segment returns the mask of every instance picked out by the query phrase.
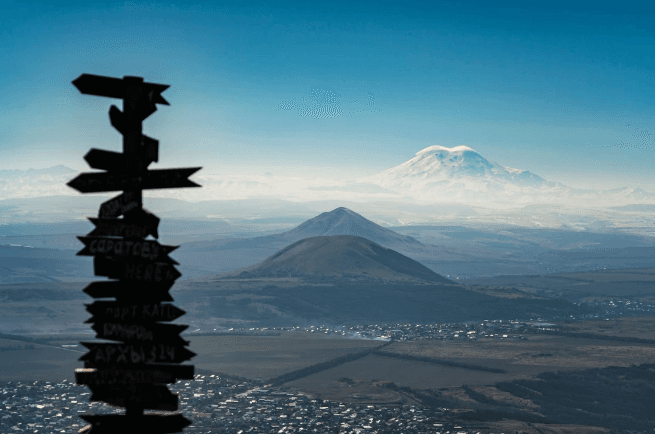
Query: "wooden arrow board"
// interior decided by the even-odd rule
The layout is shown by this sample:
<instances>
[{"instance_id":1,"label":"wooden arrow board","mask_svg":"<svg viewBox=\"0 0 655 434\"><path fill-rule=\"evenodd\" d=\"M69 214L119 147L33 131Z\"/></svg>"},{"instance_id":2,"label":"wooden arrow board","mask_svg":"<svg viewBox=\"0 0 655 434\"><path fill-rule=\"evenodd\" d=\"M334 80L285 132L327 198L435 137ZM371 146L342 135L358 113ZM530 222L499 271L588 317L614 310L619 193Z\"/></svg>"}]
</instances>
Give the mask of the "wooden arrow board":
<instances>
[{"instance_id":1,"label":"wooden arrow board","mask_svg":"<svg viewBox=\"0 0 655 434\"><path fill-rule=\"evenodd\" d=\"M124 154L116 152L103 150L92 148L84 157L91 168L101 170L121 172L126 169ZM158 161L158 141L142 134L142 149L146 162L146 166L153 162Z\"/></svg>"},{"instance_id":2,"label":"wooden arrow board","mask_svg":"<svg viewBox=\"0 0 655 434\"><path fill-rule=\"evenodd\" d=\"M105 276L114 279L123 279L133 281L152 283L157 283L172 282L181 276L181 273L170 264L166 263L156 263L136 262L112 260L101 256L96 256L94 259L94 273L98 276Z\"/></svg>"},{"instance_id":3,"label":"wooden arrow board","mask_svg":"<svg viewBox=\"0 0 655 434\"><path fill-rule=\"evenodd\" d=\"M118 321L131 323L148 322L170 322L184 315L184 311L171 304L165 303L134 304L130 304L108 301L95 301L94 303L85 305L87 311L93 315L94 322L114 322Z\"/></svg>"},{"instance_id":4,"label":"wooden arrow board","mask_svg":"<svg viewBox=\"0 0 655 434\"><path fill-rule=\"evenodd\" d=\"M101 170L110 170L119 171L123 170L125 166L124 159L124 155L121 153L93 148L84 156L84 158L91 168Z\"/></svg>"},{"instance_id":5,"label":"wooden arrow board","mask_svg":"<svg viewBox=\"0 0 655 434\"><path fill-rule=\"evenodd\" d=\"M106 322L96 322L91 328L97 332L96 337L100 339L115 340L126 342L146 342L150 343L157 342L161 342L174 345L184 345L190 343L181 338L179 334L188 328L188 325L164 324L150 323L150 324Z\"/></svg>"},{"instance_id":6,"label":"wooden arrow board","mask_svg":"<svg viewBox=\"0 0 655 434\"><path fill-rule=\"evenodd\" d=\"M90 74L82 74L71 83L83 94L122 99L127 97L126 90L127 90L124 79ZM166 105L170 105L160 94L171 86L153 83L143 82L141 86L145 93L153 103Z\"/></svg>"},{"instance_id":7,"label":"wooden arrow board","mask_svg":"<svg viewBox=\"0 0 655 434\"><path fill-rule=\"evenodd\" d=\"M151 236L152 228L146 227L142 224L136 223L129 223L121 219L106 219L88 218L97 227L87 236L105 236L127 238L144 238L150 234ZM154 229L156 232L156 227Z\"/></svg>"},{"instance_id":8,"label":"wooden arrow board","mask_svg":"<svg viewBox=\"0 0 655 434\"><path fill-rule=\"evenodd\" d=\"M165 434L178 433L182 432L184 428L191 424L191 421L179 414L165 415L147 414L137 418L129 418L120 414L92 415L79 415L82 419L91 424L91 429L84 434L113 434L117 432L128 433L152 433Z\"/></svg>"},{"instance_id":9,"label":"wooden arrow board","mask_svg":"<svg viewBox=\"0 0 655 434\"><path fill-rule=\"evenodd\" d=\"M161 245L156 241L152 241L140 239L121 239L98 237L81 237L77 237L86 247L76 254L82 256L104 256L112 258L140 259L149 261L177 264L177 262L167 255L180 246Z\"/></svg>"},{"instance_id":10,"label":"wooden arrow board","mask_svg":"<svg viewBox=\"0 0 655 434\"><path fill-rule=\"evenodd\" d=\"M82 342L80 343L91 350L81 357L79 361L88 361L97 366L110 365L125 365L145 363L181 363L191 359L195 354L187 349L183 346L160 343L154 344L112 344L89 342Z\"/></svg>"},{"instance_id":11,"label":"wooden arrow board","mask_svg":"<svg viewBox=\"0 0 655 434\"><path fill-rule=\"evenodd\" d=\"M138 175L116 172L82 173L66 184L82 193L91 193L130 190L159 189L172 188L201 187L187 178L201 169L201 167L189 168L147 170Z\"/></svg>"},{"instance_id":12,"label":"wooden arrow board","mask_svg":"<svg viewBox=\"0 0 655 434\"><path fill-rule=\"evenodd\" d=\"M194 365L160 365L152 364L150 365L130 365L129 369L123 369L116 367L104 367L95 369L81 368L76 368L75 373L76 383L79 385L117 385L139 383L148 383L171 384L175 383L179 379L188 379L190 380L194 378Z\"/></svg>"},{"instance_id":13,"label":"wooden arrow board","mask_svg":"<svg viewBox=\"0 0 655 434\"><path fill-rule=\"evenodd\" d=\"M158 226L160 219L156 216L145 209L139 208L129 213L129 217L123 219L113 218L88 218L96 227L88 236L109 236L127 238L144 238L148 235L152 235L154 238L158 238Z\"/></svg>"},{"instance_id":14,"label":"wooden arrow board","mask_svg":"<svg viewBox=\"0 0 655 434\"><path fill-rule=\"evenodd\" d=\"M106 218L114 218L119 217L133 210L137 210L141 205L137 191L127 191L109 200L102 203L99 210L99 217L103 219Z\"/></svg>"},{"instance_id":15,"label":"wooden arrow board","mask_svg":"<svg viewBox=\"0 0 655 434\"><path fill-rule=\"evenodd\" d=\"M170 295L169 290L173 284L173 280L162 283L142 283L134 281L120 280L122 281L98 281L90 283L84 290L85 293L94 298L116 298L118 302L137 303L155 303L160 302L173 301L173 297Z\"/></svg>"},{"instance_id":16,"label":"wooden arrow board","mask_svg":"<svg viewBox=\"0 0 655 434\"><path fill-rule=\"evenodd\" d=\"M104 402L115 406L124 407L136 405L144 409L174 411L178 409L178 396L170 392L167 387L163 385L143 384L132 384L134 385L122 386L88 385L92 394L90 398L90 402Z\"/></svg>"}]
</instances>

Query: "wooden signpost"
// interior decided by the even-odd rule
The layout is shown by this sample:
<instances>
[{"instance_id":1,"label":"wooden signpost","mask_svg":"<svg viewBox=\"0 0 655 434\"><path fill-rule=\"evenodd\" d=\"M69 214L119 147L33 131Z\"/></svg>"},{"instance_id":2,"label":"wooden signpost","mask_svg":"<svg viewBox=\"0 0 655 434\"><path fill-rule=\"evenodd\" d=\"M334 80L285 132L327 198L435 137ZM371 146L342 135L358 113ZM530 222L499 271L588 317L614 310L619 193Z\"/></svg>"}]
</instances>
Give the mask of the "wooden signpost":
<instances>
[{"instance_id":1,"label":"wooden signpost","mask_svg":"<svg viewBox=\"0 0 655 434\"><path fill-rule=\"evenodd\" d=\"M178 433L191 423L178 412L178 397L170 392L166 386L180 379L193 379L194 366L179 364L191 359L195 354L187 349L188 343L179 334L189 326L166 323L181 317L186 312L167 302L173 300L168 291L180 274L174 266L178 263L168 256L178 246L167 246L146 237L158 238L159 218L143 208L142 190L149 189L200 187L188 179L199 167L156 170L149 170L148 166L159 159L159 141L142 134L142 121L156 111L156 104L169 104L160 94L170 86L144 82L142 78L128 76L120 78L83 74L72 82L82 94L123 99L123 111L112 105L109 111L110 124L123 135L123 153L92 148L84 157L91 168L104 172L81 173L67 185L83 193L122 191L119 195L101 204L98 218L89 218L96 228L86 236L78 237L85 246L77 255L94 256L94 271L97 276L105 276L112 280L91 282L83 291L95 299L111 298L115 300L98 300L87 306L97 338L116 342L82 342L90 351L79 359L85 362L84 368L76 369L76 383L90 387L92 400L126 408L125 415L81 415L89 424L79 433L94 434L125 432ZM172 413L144 414L145 409L167 411Z\"/></svg>"}]
</instances>

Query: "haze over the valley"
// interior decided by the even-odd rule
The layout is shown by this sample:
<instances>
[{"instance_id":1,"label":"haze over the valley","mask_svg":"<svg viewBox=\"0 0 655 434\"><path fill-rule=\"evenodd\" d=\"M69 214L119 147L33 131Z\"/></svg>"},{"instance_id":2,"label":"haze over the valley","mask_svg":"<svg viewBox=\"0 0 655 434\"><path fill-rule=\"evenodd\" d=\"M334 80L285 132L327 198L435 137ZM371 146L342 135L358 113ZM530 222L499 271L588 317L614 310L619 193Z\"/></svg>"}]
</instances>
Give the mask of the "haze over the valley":
<instances>
[{"instance_id":1,"label":"haze over the valley","mask_svg":"<svg viewBox=\"0 0 655 434\"><path fill-rule=\"evenodd\" d=\"M425 148L401 164L368 176L360 176L354 171L348 179L265 175L206 175L202 171L211 171L211 167L205 168L192 178L203 186L199 189L146 191L144 195L146 206L169 217L213 222L218 225L242 222L266 221L280 228L336 207L346 206L385 226L398 226L422 224L456 224L475 225L503 224L540 228L571 228L577 230L615 230L647 234L651 233L651 223L655 222L655 193L638 187L602 188L577 188L573 178L569 184L545 179L531 170L508 167L490 160L467 146L448 147L435 145ZM78 173L62 164L48 169L0 171L1 186L0 191L0 224L16 224L44 222L80 221L95 214L100 203L112 196L102 195L81 195L65 185ZM267 230L263 225L256 231Z\"/></svg>"}]
</instances>

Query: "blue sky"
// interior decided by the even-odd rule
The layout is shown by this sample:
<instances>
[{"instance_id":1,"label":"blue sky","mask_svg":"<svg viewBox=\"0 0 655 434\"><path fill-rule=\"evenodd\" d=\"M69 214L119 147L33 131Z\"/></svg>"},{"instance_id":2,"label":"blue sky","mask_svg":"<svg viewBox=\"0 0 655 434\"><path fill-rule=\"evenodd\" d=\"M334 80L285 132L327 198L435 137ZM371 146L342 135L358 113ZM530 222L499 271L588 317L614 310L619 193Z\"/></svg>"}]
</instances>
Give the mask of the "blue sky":
<instances>
[{"instance_id":1,"label":"blue sky","mask_svg":"<svg viewBox=\"0 0 655 434\"><path fill-rule=\"evenodd\" d=\"M262 173L342 176L368 175L403 162L425 147L436 144L447 146L467 145L499 164L531 170L545 178L572 185L599 182L607 186L655 186L655 89L652 76L655 65L655 11L628 1L605 6L589 2L547 2L537 7L528 2L403 2L247 2L54 2L4 2L0 42L0 168L42 168L61 163L80 170L87 168L82 157L91 146L120 151L120 135L109 125L107 109L118 101L79 94L70 82L82 73L116 76L139 75L149 81L172 85L163 95L169 102L144 122L144 132L160 140L160 167L203 166L207 173Z\"/></svg>"}]
</instances>

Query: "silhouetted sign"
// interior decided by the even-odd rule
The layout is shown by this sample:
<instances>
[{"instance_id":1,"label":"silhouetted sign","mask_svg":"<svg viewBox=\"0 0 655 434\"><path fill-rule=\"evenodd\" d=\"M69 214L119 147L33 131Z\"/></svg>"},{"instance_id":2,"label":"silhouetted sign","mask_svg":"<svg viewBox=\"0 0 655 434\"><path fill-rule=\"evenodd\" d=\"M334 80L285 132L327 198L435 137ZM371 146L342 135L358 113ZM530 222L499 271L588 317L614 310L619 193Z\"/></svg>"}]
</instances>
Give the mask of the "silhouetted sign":
<instances>
[{"instance_id":1,"label":"silhouetted sign","mask_svg":"<svg viewBox=\"0 0 655 434\"><path fill-rule=\"evenodd\" d=\"M156 140L147 136L142 135L142 146L144 154L144 157L146 161L146 166L152 162L158 162L159 154L159 142Z\"/></svg>"},{"instance_id":2,"label":"silhouetted sign","mask_svg":"<svg viewBox=\"0 0 655 434\"><path fill-rule=\"evenodd\" d=\"M139 259L177 264L176 262L167 255L179 246L160 245L157 241L152 241L140 239L121 239L98 237L77 237L86 247L76 254L82 256L107 256L117 258Z\"/></svg>"},{"instance_id":3,"label":"silhouetted sign","mask_svg":"<svg viewBox=\"0 0 655 434\"><path fill-rule=\"evenodd\" d=\"M88 236L108 236L128 238L144 238L148 235L152 235L154 238L158 238L158 226L160 219L156 216L145 209L139 209L130 213L130 220L113 218L88 218L96 227Z\"/></svg>"},{"instance_id":4,"label":"silhouetted sign","mask_svg":"<svg viewBox=\"0 0 655 434\"><path fill-rule=\"evenodd\" d=\"M178 379L193 379L194 367L177 365L196 355L185 347L190 344L179 335L189 326L163 323L172 321L186 312L162 301L173 301L169 291L172 285L181 275L173 265L178 263L168 256L176 247L145 239L149 234L158 239L159 218L142 207L144 189L200 187L188 178L201 168L183 168L148 170L148 165L159 160L159 141L142 134L142 121L157 109L156 104L169 104L160 94L170 86L144 82L143 78L127 76L120 78L83 74L72 82L81 93L123 99L123 111L112 105L109 110L110 124L123 135L123 153L92 148L84 157L90 167L103 172L82 173L67 184L81 193L123 191L119 195L101 204L98 217L90 219L96 228L86 236L78 237L85 246L77 255L94 256L94 274L116 280L92 282L83 291L95 298L115 298L117 301L97 301L87 306L97 338L117 341L121 343L81 342L89 351L78 360L84 361L85 368L76 370L76 382L89 386L92 400L126 408L126 415L85 415L81 417L92 424L79 431L86 434L145 433L169 433L179 432L191 423L180 415L143 415L144 409L173 411L178 409L178 398L163 385L173 383Z\"/></svg>"},{"instance_id":5,"label":"silhouetted sign","mask_svg":"<svg viewBox=\"0 0 655 434\"><path fill-rule=\"evenodd\" d=\"M133 174L116 172L82 173L68 183L69 186L83 193L91 193L117 191L133 189L137 190L174 188L201 187L187 178L202 168L196 167L194 168L158 169L145 171L139 174Z\"/></svg>"},{"instance_id":6,"label":"silhouetted sign","mask_svg":"<svg viewBox=\"0 0 655 434\"><path fill-rule=\"evenodd\" d=\"M88 361L98 366L119 364L124 365L144 363L181 363L188 360L196 354L182 346L162 343L150 344L114 344L87 342L80 342L91 351L81 357L79 361Z\"/></svg>"},{"instance_id":7,"label":"silhouetted sign","mask_svg":"<svg viewBox=\"0 0 655 434\"><path fill-rule=\"evenodd\" d=\"M126 88L124 79L90 74L81 74L78 78L72 81L72 84L83 94L122 99L126 97ZM170 105L160 94L171 86L167 85L143 82L141 85L144 93L152 103Z\"/></svg>"},{"instance_id":8,"label":"silhouetted sign","mask_svg":"<svg viewBox=\"0 0 655 434\"><path fill-rule=\"evenodd\" d=\"M165 385L137 384L126 386L87 385L92 393L90 400L92 402L103 402L116 406L127 407L131 405L137 405L144 409L174 411L178 409L178 396L170 392Z\"/></svg>"},{"instance_id":9,"label":"silhouetted sign","mask_svg":"<svg viewBox=\"0 0 655 434\"><path fill-rule=\"evenodd\" d=\"M164 415L150 414L144 415L138 418L128 418L123 415L108 414L106 415L81 415L80 417L91 424L91 429L82 434L109 434L117 432L128 433L157 433L166 434L183 432L181 431L192 423L180 414ZM79 432L84 432L84 429Z\"/></svg>"},{"instance_id":10,"label":"silhouetted sign","mask_svg":"<svg viewBox=\"0 0 655 434\"><path fill-rule=\"evenodd\" d=\"M153 230L141 224L135 223L130 223L122 219L106 219L88 218L97 227L88 236L103 236L127 238L145 238Z\"/></svg>"},{"instance_id":11,"label":"silhouetted sign","mask_svg":"<svg viewBox=\"0 0 655 434\"><path fill-rule=\"evenodd\" d=\"M159 324L155 323L146 325L137 323L101 322L96 322L91 328L97 332L96 338L112 340L119 340L125 342L164 342L170 344L178 345L188 343L179 336L180 333L188 328L188 325L166 324Z\"/></svg>"},{"instance_id":12,"label":"silhouetted sign","mask_svg":"<svg viewBox=\"0 0 655 434\"><path fill-rule=\"evenodd\" d=\"M157 263L135 262L112 260L97 255L94 259L94 273L98 276L105 276L114 279L121 279L151 283L157 283L172 282L181 276L181 273L171 264L159 262Z\"/></svg>"},{"instance_id":13,"label":"silhouetted sign","mask_svg":"<svg viewBox=\"0 0 655 434\"><path fill-rule=\"evenodd\" d=\"M99 210L99 218L113 218L121 216L130 211L137 209L141 206L139 197L135 191L127 191L117 196L102 203Z\"/></svg>"},{"instance_id":14,"label":"silhouetted sign","mask_svg":"<svg viewBox=\"0 0 655 434\"><path fill-rule=\"evenodd\" d=\"M94 169L120 172L126 169L124 154L116 152L103 150L92 148L84 157L85 161ZM158 141L147 136L142 135L142 148L146 162L146 166L153 162L158 161Z\"/></svg>"},{"instance_id":15,"label":"silhouetted sign","mask_svg":"<svg viewBox=\"0 0 655 434\"><path fill-rule=\"evenodd\" d=\"M173 284L173 280L160 283L150 283L146 284L135 281L124 281L96 281L89 284L83 291L94 298L102 298L115 297L120 300L123 299L130 300L134 303L147 300L148 303L153 303L165 301L174 301L168 291Z\"/></svg>"},{"instance_id":16,"label":"silhouetted sign","mask_svg":"<svg viewBox=\"0 0 655 434\"><path fill-rule=\"evenodd\" d=\"M194 365L161 365L151 364L149 365L131 365L129 369L113 367L89 368L79 368L75 370L76 383L80 385L116 385L138 383L149 383L170 384L175 383L177 379L193 379L194 373Z\"/></svg>"},{"instance_id":17,"label":"silhouetted sign","mask_svg":"<svg viewBox=\"0 0 655 434\"><path fill-rule=\"evenodd\" d=\"M186 312L171 304L166 303L146 304L124 304L112 301L95 301L94 303L86 305L86 310L94 316L97 321L104 322L122 321L127 322L138 322L142 321L155 322L170 322L184 315Z\"/></svg>"},{"instance_id":18,"label":"silhouetted sign","mask_svg":"<svg viewBox=\"0 0 655 434\"><path fill-rule=\"evenodd\" d=\"M123 134L125 133L125 122L124 115L121 110L114 105L112 105L109 110L109 116L111 125L120 133Z\"/></svg>"},{"instance_id":19,"label":"silhouetted sign","mask_svg":"<svg viewBox=\"0 0 655 434\"><path fill-rule=\"evenodd\" d=\"M121 170L124 166L124 155L121 153L93 148L83 157L91 168L102 170Z\"/></svg>"}]
</instances>

